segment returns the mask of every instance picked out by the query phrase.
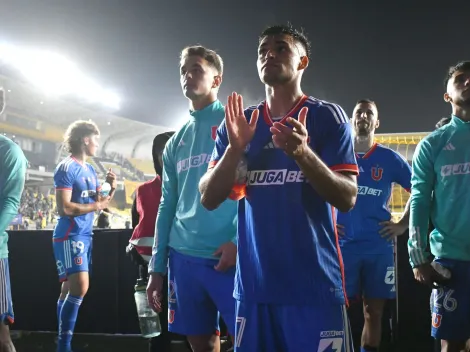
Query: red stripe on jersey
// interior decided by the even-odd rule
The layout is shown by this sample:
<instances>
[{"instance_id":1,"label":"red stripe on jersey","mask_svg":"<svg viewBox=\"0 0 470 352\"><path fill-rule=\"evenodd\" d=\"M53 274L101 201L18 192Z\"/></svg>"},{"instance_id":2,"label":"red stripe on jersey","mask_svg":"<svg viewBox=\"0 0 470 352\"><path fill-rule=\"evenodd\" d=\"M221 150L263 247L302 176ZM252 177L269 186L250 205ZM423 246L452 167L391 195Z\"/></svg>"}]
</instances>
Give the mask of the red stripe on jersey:
<instances>
[{"instance_id":1,"label":"red stripe on jersey","mask_svg":"<svg viewBox=\"0 0 470 352\"><path fill-rule=\"evenodd\" d=\"M334 165L329 168L333 171L340 172L350 172L356 175L359 175L359 170L357 165L353 164L342 164L338 165Z\"/></svg>"},{"instance_id":2,"label":"red stripe on jersey","mask_svg":"<svg viewBox=\"0 0 470 352\"><path fill-rule=\"evenodd\" d=\"M340 246L339 241L339 236L337 230L336 218L335 213L335 208L331 205L332 218L334 230L335 238L335 242L338 255L338 261L340 266L342 285L343 292L345 299L345 304L347 308L349 305L348 299L346 291L346 286L344 268L344 264L343 260Z\"/></svg>"},{"instance_id":3,"label":"red stripe on jersey","mask_svg":"<svg viewBox=\"0 0 470 352\"><path fill-rule=\"evenodd\" d=\"M293 107L281 120L276 122L278 122L283 124L286 122L287 118L297 114L300 109L305 102L308 98L307 96L303 95L299 100ZM268 126L272 126L274 122L273 122L271 114L268 106L266 100L264 103L263 101L263 106L262 110L264 119Z\"/></svg>"},{"instance_id":4,"label":"red stripe on jersey","mask_svg":"<svg viewBox=\"0 0 470 352\"><path fill-rule=\"evenodd\" d=\"M72 190L72 188L56 188L56 190Z\"/></svg>"},{"instance_id":5,"label":"red stripe on jersey","mask_svg":"<svg viewBox=\"0 0 470 352\"><path fill-rule=\"evenodd\" d=\"M374 143L371 147L362 157L358 154L356 152L356 158L361 158L365 159L369 157L376 149L378 145L378 143Z\"/></svg>"},{"instance_id":6,"label":"red stripe on jersey","mask_svg":"<svg viewBox=\"0 0 470 352\"><path fill-rule=\"evenodd\" d=\"M212 161L209 163L208 169L211 169L215 167L218 161L216 160Z\"/></svg>"}]
</instances>

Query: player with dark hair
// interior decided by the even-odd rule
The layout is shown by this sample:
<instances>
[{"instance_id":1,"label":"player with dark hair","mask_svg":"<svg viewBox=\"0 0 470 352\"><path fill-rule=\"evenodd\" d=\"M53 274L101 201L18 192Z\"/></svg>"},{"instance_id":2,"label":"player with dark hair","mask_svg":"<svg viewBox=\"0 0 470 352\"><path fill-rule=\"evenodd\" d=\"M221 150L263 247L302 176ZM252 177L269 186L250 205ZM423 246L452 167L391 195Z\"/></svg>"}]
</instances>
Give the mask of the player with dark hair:
<instances>
[{"instance_id":1,"label":"player with dark hair","mask_svg":"<svg viewBox=\"0 0 470 352\"><path fill-rule=\"evenodd\" d=\"M132 221L133 233L126 251L130 256L133 262L139 265L140 279L148 280L148 263L152 255L152 248L154 241L155 226L161 195L161 179L163 166L162 159L163 150L167 142L174 132L166 132L156 136L153 141L152 148L152 154L154 167L156 174L155 178L146 182L138 187L135 192L135 197L132 208ZM169 352L171 340L168 333L168 325L162 324L162 333L158 336L150 339L149 346L149 352ZM165 279L164 284L162 303L164 307L163 312L159 314L161 320L167 321L167 297L166 299L167 282Z\"/></svg>"},{"instance_id":2,"label":"player with dark hair","mask_svg":"<svg viewBox=\"0 0 470 352\"><path fill-rule=\"evenodd\" d=\"M358 179L358 196L355 207L348 213L338 213L337 221L338 231L341 236L340 244L345 268L346 291L349 298L363 298L364 322L361 345L361 352L377 351L380 344L382 333L382 317L386 301L396 297L394 255L394 239L407 231L409 220L409 202L399 222L392 222L389 203L394 182L409 191L411 184L411 169L407 161L398 153L386 147L374 142L375 132L380 124L376 103L369 99L362 99L357 102L352 114L351 123L354 133L354 147L360 172Z\"/></svg>"},{"instance_id":3,"label":"player with dark hair","mask_svg":"<svg viewBox=\"0 0 470 352\"><path fill-rule=\"evenodd\" d=\"M68 151L71 155L60 162L54 171L54 181L56 192L56 204L60 217L53 233L53 248L60 282L63 282L57 308L57 312L59 325L58 352L69 352L75 324L80 306L89 286L89 272L91 268L92 236L94 213L107 208L112 195L116 186L116 177L110 168L105 179L112 187L109 195L103 197L99 196L100 188L96 172L91 164L86 162L87 158L95 156L97 152L100 132L97 126L91 121L76 121L70 125L66 131L64 143Z\"/></svg>"},{"instance_id":4,"label":"player with dark hair","mask_svg":"<svg viewBox=\"0 0 470 352\"><path fill-rule=\"evenodd\" d=\"M427 136L419 143L414 153L412 166L413 170L411 194L410 235L408 246L410 260L416 281L429 285L434 282L439 285L433 289L431 297L432 321L432 337L441 340L441 350L449 352L459 351L465 349L465 341L470 338L470 238L469 234L470 222L468 214L470 207L470 156L468 144L470 128L470 61L464 61L450 67L446 76L444 100L452 106L452 117L450 122ZM427 232L430 217L435 228L430 235L430 248L434 258L433 263L426 249L428 241ZM448 273L443 275L437 272Z\"/></svg>"},{"instance_id":5,"label":"player with dark hair","mask_svg":"<svg viewBox=\"0 0 470 352\"><path fill-rule=\"evenodd\" d=\"M17 214L24 186L27 166L27 161L21 149L16 143L4 136L0 134L0 240L0 351L11 352L15 352L15 348L11 340L9 326L13 323L14 319L11 290L8 255L8 235L6 231ZM4 109L5 101L3 88L0 87L0 114Z\"/></svg>"},{"instance_id":6,"label":"player with dark hair","mask_svg":"<svg viewBox=\"0 0 470 352\"><path fill-rule=\"evenodd\" d=\"M275 26L264 30L259 39L257 66L261 81L265 84L266 101L244 110L242 97L235 93L228 97L225 120L218 129L216 143L209 169L200 183L201 200L206 209L215 210L228 198L239 199L238 224L238 255L234 296L237 301L237 324L235 342L235 351L325 351L329 349L351 351L352 344L345 302L342 261L335 224L335 208L347 212L354 206L357 192L356 176L358 172L348 118L341 106L304 95L301 89L301 79L309 63L310 45L305 35L290 26Z\"/></svg>"},{"instance_id":7,"label":"player with dark hair","mask_svg":"<svg viewBox=\"0 0 470 352\"><path fill-rule=\"evenodd\" d=\"M150 303L157 311L161 311L163 282L168 267L169 291L168 295L169 307L168 315L169 331L187 336L194 352L220 351L219 327L219 311L231 335L235 333L235 302L232 296L237 248L236 244L236 227L237 202L227 200L216 212L209 212L201 206L198 188L199 179L204 175L213 149L217 128L224 119L224 107L217 98L218 91L222 82L223 68L222 60L216 52L201 46L187 47L182 51L180 65L180 82L184 93L190 104L190 116L188 121L167 143L163 155L162 197L158 212L153 255L149 265L150 277L147 292Z\"/></svg>"}]
</instances>

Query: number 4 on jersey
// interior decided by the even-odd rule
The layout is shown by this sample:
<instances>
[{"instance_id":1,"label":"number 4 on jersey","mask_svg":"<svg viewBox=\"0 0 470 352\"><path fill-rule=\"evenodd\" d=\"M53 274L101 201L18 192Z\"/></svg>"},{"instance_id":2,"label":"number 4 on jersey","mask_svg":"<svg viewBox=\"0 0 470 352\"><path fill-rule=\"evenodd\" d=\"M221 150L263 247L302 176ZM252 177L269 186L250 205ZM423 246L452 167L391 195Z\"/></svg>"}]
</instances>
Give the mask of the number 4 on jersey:
<instances>
[{"instance_id":1,"label":"number 4 on jersey","mask_svg":"<svg viewBox=\"0 0 470 352\"><path fill-rule=\"evenodd\" d=\"M337 338L329 338L321 339L318 348L317 352L342 352L343 340L344 339L339 337Z\"/></svg>"}]
</instances>

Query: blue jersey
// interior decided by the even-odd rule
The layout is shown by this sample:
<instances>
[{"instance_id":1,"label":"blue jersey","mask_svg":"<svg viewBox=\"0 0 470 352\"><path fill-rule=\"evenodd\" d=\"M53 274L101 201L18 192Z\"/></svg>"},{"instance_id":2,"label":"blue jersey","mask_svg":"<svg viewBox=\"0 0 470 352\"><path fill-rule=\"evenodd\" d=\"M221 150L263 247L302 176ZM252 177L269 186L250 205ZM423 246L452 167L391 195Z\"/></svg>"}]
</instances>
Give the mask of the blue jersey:
<instances>
[{"instance_id":1,"label":"blue jersey","mask_svg":"<svg viewBox=\"0 0 470 352\"><path fill-rule=\"evenodd\" d=\"M367 153L356 153L360 173L358 179L358 197L354 208L348 213L338 213L337 223L345 227L345 235L341 238L340 243L343 250L354 251L361 254L379 254L393 251L393 242L382 238L378 232L382 227L378 223L391 220L389 205L391 197L393 184L397 183L409 192L411 185L411 168L406 160L399 153L379 144L374 144Z\"/></svg>"},{"instance_id":2,"label":"blue jersey","mask_svg":"<svg viewBox=\"0 0 470 352\"><path fill-rule=\"evenodd\" d=\"M224 243L231 241L236 242L237 214L237 202L228 199L215 211L210 212L201 205L198 185L201 178L207 171L207 166L214 146L217 128L224 118L224 107L219 100L200 110L192 111L188 122L167 141L163 156L162 196L158 211L156 226L156 236L157 240L153 249L153 255L149 265L150 272L166 272L168 260L169 247L182 254L199 258L216 259L214 252Z\"/></svg>"},{"instance_id":3,"label":"blue jersey","mask_svg":"<svg viewBox=\"0 0 470 352\"><path fill-rule=\"evenodd\" d=\"M94 203L100 187L96 172L92 166L88 163L82 164L74 158L70 156L61 161L56 168L54 174L54 183L56 190L68 190L72 191L71 199L71 203L86 204ZM61 216L58 221L53 234L54 241L64 241L71 235L92 235L92 231L94 218L94 212L90 212L76 217L66 216Z\"/></svg>"},{"instance_id":4,"label":"blue jersey","mask_svg":"<svg viewBox=\"0 0 470 352\"><path fill-rule=\"evenodd\" d=\"M256 303L289 304L310 304L318 300L344 304L344 297L341 254L335 228L335 209L317 194L307 182L295 161L273 145L270 129L273 123L267 104L263 102L257 107L251 107L244 111L248 120L254 109L258 108L260 112L255 134L245 153L248 169L245 198L239 201L238 214L238 253L234 297L239 300ZM341 106L304 96L281 122L285 122L287 117L297 118L298 113L302 107L309 107L306 125L310 137L309 144L312 149L332 170L357 174L357 170L350 127L347 117ZM211 166L221 159L229 143L225 122L218 129L215 149L213 153Z\"/></svg>"}]
</instances>

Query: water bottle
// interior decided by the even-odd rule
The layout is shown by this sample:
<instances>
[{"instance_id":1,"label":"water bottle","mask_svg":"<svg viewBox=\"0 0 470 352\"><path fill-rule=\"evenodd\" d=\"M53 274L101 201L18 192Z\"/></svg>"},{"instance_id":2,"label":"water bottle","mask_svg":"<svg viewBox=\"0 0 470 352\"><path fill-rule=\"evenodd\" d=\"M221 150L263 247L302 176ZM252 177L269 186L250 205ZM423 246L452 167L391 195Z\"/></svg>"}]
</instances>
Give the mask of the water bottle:
<instances>
[{"instance_id":1,"label":"water bottle","mask_svg":"<svg viewBox=\"0 0 470 352\"><path fill-rule=\"evenodd\" d=\"M109 183L105 182L101 187L100 192L100 196L102 197L106 197L108 196L110 192L112 187L111 186Z\"/></svg>"},{"instance_id":2,"label":"water bottle","mask_svg":"<svg viewBox=\"0 0 470 352\"><path fill-rule=\"evenodd\" d=\"M150 338L158 336L161 334L161 326L159 317L157 313L153 311L149 305L147 298L146 289L147 281L141 278L137 280L135 287L135 299L139 321L141 333L144 338Z\"/></svg>"}]
</instances>

